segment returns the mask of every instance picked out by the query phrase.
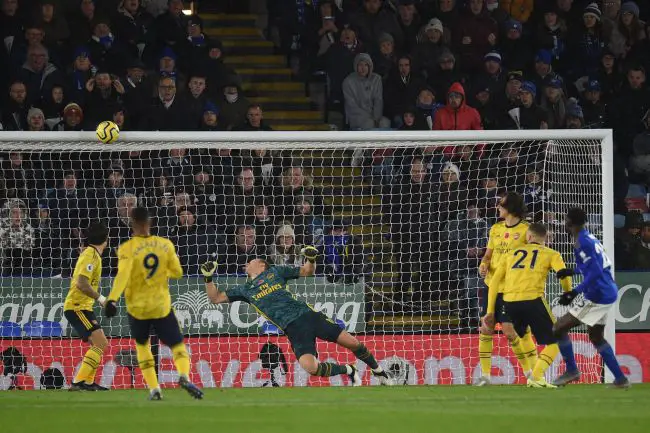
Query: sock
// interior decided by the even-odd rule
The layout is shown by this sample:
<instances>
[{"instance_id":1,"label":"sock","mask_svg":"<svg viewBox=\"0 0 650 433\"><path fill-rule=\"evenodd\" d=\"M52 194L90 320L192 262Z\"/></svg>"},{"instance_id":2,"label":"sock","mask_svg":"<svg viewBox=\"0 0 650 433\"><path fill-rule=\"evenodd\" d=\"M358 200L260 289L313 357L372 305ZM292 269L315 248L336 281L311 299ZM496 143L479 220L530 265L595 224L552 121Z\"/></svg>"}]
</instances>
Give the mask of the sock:
<instances>
[{"instance_id":1,"label":"sock","mask_svg":"<svg viewBox=\"0 0 650 433\"><path fill-rule=\"evenodd\" d=\"M150 390L160 388L155 370L155 365L153 356L149 342L146 343L142 345L136 343L136 349L138 362L145 382Z\"/></svg>"},{"instance_id":2,"label":"sock","mask_svg":"<svg viewBox=\"0 0 650 433\"><path fill-rule=\"evenodd\" d=\"M82 364L77 374L74 379L74 382L77 383L82 381L88 384L94 383L95 374L97 369L101 362L103 354L103 351L97 347L93 346L85 353Z\"/></svg>"},{"instance_id":3,"label":"sock","mask_svg":"<svg viewBox=\"0 0 650 433\"><path fill-rule=\"evenodd\" d=\"M379 367L378 363L374 357L365 346L361 343L360 347L353 351L353 353L358 359L362 361L369 366L372 370L377 370Z\"/></svg>"},{"instance_id":4,"label":"sock","mask_svg":"<svg viewBox=\"0 0 650 433\"><path fill-rule=\"evenodd\" d=\"M616 357L612 348L607 341L602 340L604 341L595 347L602 358L605 364L615 377L616 380L620 380L626 377L625 376L621 369Z\"/></svg>"},{"instance_id":5,"label":"sock","mask_svg":"<svg viewBox=\"0 0 650 433\"><path fill-rule=\"evenodd\" d=\"M319 363L316 371L313 376L328 377L344 374L348 374L348 369L346 365L342 365L333 363Z\"/></svg>"},{"instance_id":6,"label":"sock","mask_svg":"<svg viewBox=\"0 0 650 433\"><path fill-rule=\"evenodd\" d=\"M515 340L509 341L511 348L513 352L516 356L524 373L527 373L531 368L528 362L528 358L524 352L521 339L517 336Z\"/></svg>"},{"instance_id":7,"label":"sock","mask_svg":"<svg viewBox=\"0 0 650 433\"><path fill-rule=\"evenodd\" d=\"M541 352L532 372L533 379L537 381L543 378L544 374L549 367L554 361L556 357L559 352L559 348L557 344L549 344Z\"/></svg>"},{"instance_id":8,"label":"sock","mask_svg":"<svg viewBox=\"0 0 650 433\"><path fill-rule=\"evenodd\" d=\"M523 353L527 359L527 364L531 370L536 364L538 359L537 346L535 342L532 337L530 329L527 329L526 333L521 339L521 345Z\"/></svg>"},{"instance_id":9,"label":"sock","mask_svg":"<svg viewBox=\"0 0 650 433\"><path fill-rule=\"evenodd\" d=\"M491 359L493 347L493 336L489 335L479 334L479 355L482 374L485 377L490 377L491 373L491 368L492 364Z\"/></svg>"},{"instance_id":10,"label":"sock","mask_svg":"<svg viewBox=\"0 0 650 433\"><path fill-rule=\"evenodd\" d=\"M189 379L190 365L190 358L184 343L180 343L171 348L173 354L173 358L176 369L180 376L184 376Z\"/></svg>"},{"instance_id":11,"label":"sock","mask_svg":"<svg viewBox=\"0 0 650 433\"><path fill-rule=\"evenodd\" d=\"M572 372L578 371L578 369L574 354L572 343L568 336L569 335L565 335L560 338L557 344L564 360L566 366L566 370Z\"/></svg>"}]
</instances>

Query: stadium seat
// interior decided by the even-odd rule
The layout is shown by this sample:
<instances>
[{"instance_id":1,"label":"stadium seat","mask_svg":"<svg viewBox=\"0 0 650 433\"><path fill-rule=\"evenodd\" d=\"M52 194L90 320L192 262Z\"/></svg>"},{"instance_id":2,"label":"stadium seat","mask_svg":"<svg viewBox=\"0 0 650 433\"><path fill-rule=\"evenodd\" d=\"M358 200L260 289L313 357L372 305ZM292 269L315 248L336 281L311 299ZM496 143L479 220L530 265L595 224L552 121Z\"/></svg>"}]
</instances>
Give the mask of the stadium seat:
<instances>
[{"instance_id":1,"label":"stadium seat","mask_svg":"<svg viewBox=\"0 0 650 433\"><path fill-rule=\"evenodd\" d=\"M625 197L630 198L645 198L647 193L647 189L643 185L637 184L630 184L628 188L627 196Z\"/></svg>"},{"instance_id":2,"label":"stadium seat","mask_svg":"<svg viewBox=\"0 0 650 433\"><path fill-rule=\"evenodd\" d=\"M265 321L261 327L261 334L264 335L283 335L283 333L277 326L272 323L268 321Z\"/></svg>"},{"instance_id":3,"label":"stadium seat","mask_svg":"<svg viewBox=\"0 0 650 433\"><path fill-rule=\"evenodd\" d=\"M64 334L60 323L51 321L33 321L28 323L23 326L23 330L26 337L60 337Z\"/></svg>"},{"instance_id":4,"label":"stadium seat","mask_svg":"<svg viewBox=\"0 0 650 433\"><path fill-rule=\"evenodd\" d=\"M615 214L614 219L614 224L616 229L624 228L625 224L625 215L617 214ZM645 219L645 215L650 215L650 214L644 214L644 221Z\"/></svg>"},{"instance_id":5,"label":"stadium seat","mask_svg":"<svg viewBox=\"0 0 650 433\"><path fill-rule=\"evenodd\" d=\"M20 325L14 322L8 321L0 321L0 337L21 337L22 331Z\"/></svg>"}]
</instances>

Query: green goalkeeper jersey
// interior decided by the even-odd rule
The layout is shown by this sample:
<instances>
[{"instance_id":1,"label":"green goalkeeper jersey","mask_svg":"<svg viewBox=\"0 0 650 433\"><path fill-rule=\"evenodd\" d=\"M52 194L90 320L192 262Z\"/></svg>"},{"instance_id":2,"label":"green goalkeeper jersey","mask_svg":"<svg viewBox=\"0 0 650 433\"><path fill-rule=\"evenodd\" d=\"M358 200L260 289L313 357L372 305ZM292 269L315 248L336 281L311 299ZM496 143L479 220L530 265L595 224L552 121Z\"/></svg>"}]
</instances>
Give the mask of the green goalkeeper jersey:
<instances>
[{"instance_id":1,"label":"green goalkeeper jersey","mask_svg":"<svg viewBox=\"0 0 650 433\"><path fill-rule=\"evenodd\" d=\"M287 281L300 277L300 268L291 266L274 266L244 284L225 290L229 302L242 301L252 305L261 314L281 329L285 329L290 323L312 309L305 302L297 300L289 290Z\"/></svg>"}]
</instances>

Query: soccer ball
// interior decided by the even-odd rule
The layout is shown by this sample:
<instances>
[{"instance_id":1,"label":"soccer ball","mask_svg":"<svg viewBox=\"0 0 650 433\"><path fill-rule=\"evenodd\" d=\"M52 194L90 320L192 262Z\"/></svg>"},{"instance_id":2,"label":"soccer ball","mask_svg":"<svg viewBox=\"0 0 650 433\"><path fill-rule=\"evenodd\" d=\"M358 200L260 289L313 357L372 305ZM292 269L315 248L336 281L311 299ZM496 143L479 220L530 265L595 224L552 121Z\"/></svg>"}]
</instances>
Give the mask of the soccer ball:
<instances>
[{"instance_id":1,"label":"soccer ball","mask_svg":"<svg viewBox=\"0 0 650 433\"><path fill-rule=\"evenodd\" d=\"M96 133L98 139L102 142L107 144L115 142L119 136L119 128L114 122L110 121L103 121L97 126Z\"/></svg>"}]
</instances>

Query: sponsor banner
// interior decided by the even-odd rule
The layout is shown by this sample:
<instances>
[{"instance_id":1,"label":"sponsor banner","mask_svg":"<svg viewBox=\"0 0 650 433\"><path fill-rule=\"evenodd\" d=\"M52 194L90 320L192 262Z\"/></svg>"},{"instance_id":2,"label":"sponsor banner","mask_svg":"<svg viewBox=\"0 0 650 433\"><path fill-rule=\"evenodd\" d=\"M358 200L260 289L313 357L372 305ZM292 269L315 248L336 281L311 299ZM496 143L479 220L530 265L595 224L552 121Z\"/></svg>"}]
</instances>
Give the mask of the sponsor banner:
<instances>
[{"instance_id":1,"label":"sponsor banner","mask_svg":"<svg viewBox=\"0 0 650 433\"><path fill-rule=\"evenodd\" d=\"M242 302L219 305L211 304L206 296L202 278L189 277L169 282L172 300L177 316L185 334L189 335L204 334L257 335L262 321L253 308ZM63 304L70 285L70 279L30 278L2 278L0 282L0 320L15 322L23 325L28 322L46 320L61 323L65 335L71 335L71 330L63 315ZM303 300L319 311L323 311L330 318L342 320L350 332L365 332L364 312L365 308L363 282L347 285L330 283L322 276L294 281L290 284L290 289L296 298ZM129 331L123 299L120 304L123 311L115 318L109 321L102 318L99 309L95 311L107 334L113 336L129 336ZM245 282L245 278L229 277L220 277L213 280L221 290ZM102 285L106 294L111 282L105 278Z\"/></svg>"},{"instance_id":2,"label":"sponsor banner","mask_svg":"<svg viewBox=\"0 0 650 433\"><path fill-rule=\"evenodd\" d=\"M385 369L399 373L400 381L410 385L471 384L480 374L476 335L388 335L384 336L361 336L361 340L375 355ZM281 386L339 386L348 384L341 376L329 378L312 378L300 368L285 337L206 337L188 338L186 342L191 353L192 380L204 387L258 387L269 381L270 373L262 368L259 356L260 348L269 341L277 344L286 356L289 370L285 375L276 369L273 376ZM0 340L0 351L12 345L22 352L27 360L27 373L19 376L18 384L26 388L38 388L41 373L45 368L55 367L61 369L69 385L88 347L77 339L51 340L6 340ZM132 341L127 338L112 338L109 343L102 365L96 374L100 385L116 388L144 387L135 357ZM634 382L650 382L650 334L619 334L617 340L617 353L624 370ZM495 384L524 383L523 375L504 338L500 335L495 341L492 377ZM585 382L599 382L602 373L600 359L585 335L573 335L575 353ZM365 385L377 385L367 367L350 353L334 344L321 342L318 347L320 360L341 363L356 362ZM162 346L159 355L159 378L163 386L174 387L177 379L169 349ZM562 372L561 361L559 356L546 375L549 380ZM0 370L0 389L7 389L10 383Z\"/></svg>"},{"instance_id":3,"label":"sponsor banner","mask_svg":"<svg viewBox=\"0 0 650 433\"><path fill-rule=\"evenodd\" d=\"M616 272L616 280L619 286L619 298L618 307L616 310L616 330L650 330L650 322L649 318L650 306L650 272Z\"/></svg>"}]
</instances>

